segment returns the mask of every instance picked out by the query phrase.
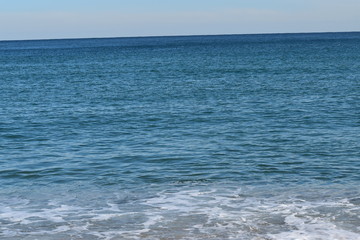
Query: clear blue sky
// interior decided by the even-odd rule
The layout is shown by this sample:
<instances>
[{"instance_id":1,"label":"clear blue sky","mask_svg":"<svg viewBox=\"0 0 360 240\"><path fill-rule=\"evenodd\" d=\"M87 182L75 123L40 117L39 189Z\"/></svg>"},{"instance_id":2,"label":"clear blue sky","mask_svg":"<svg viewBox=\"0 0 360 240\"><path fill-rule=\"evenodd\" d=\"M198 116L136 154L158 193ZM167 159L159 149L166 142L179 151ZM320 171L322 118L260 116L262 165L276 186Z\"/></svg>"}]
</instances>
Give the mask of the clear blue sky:
<instances>
[{"instance_id":1,"label":"clear blue sky","mask_svg":"<svg viewBox=\"0 0 360 240\"><path fill-rule=\"evenodd\" d=\"M2 0L0 7L0 40L17 39L71 38L94 37L150 36L159 35L182 35L215 34L271 33L284 32L313 32L336 31L360 31L360 0L8 0Z\"/></svg>"}]
</instances>

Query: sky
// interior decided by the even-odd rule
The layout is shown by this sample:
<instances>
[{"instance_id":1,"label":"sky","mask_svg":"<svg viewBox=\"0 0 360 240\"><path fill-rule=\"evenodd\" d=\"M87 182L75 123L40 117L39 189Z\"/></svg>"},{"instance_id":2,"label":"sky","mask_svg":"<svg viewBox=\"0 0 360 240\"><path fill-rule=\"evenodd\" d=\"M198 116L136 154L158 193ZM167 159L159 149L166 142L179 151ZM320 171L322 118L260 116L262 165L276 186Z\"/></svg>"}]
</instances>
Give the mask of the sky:
<instances>
[{"instance_id":1,"label":"sky","mask_svg":"<svg viewBox=\"0 0 360 240\"><path fill-rule=\"evenodd\" d=\"M268 33L324 32L353 31L360 31L360 0L0 0L0 40L44 39L110 37L149 36L190 35L237 34Z\"/></svg>"}]
</instances>

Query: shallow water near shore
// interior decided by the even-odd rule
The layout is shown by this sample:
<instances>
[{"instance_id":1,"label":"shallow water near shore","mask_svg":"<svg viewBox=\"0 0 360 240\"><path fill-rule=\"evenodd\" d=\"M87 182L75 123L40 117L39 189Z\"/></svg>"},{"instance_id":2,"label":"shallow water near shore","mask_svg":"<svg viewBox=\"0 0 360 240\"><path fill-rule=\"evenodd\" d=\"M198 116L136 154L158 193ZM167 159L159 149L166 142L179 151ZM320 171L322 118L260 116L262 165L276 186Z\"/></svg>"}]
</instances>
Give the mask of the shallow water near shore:
<instances>
[{"instance_id":1,"label":"shallow water near shore","mask_svg":"<svg viewBox=\"0 0 360 240\"><path fill-rule=\"evenodd\" d=\"M93 39L26 41L0 41L0 185L0 239L7 239L208 239L360 239L360 33L326 33L322 34L286 34Z\"/></svg>"}]
</instances>

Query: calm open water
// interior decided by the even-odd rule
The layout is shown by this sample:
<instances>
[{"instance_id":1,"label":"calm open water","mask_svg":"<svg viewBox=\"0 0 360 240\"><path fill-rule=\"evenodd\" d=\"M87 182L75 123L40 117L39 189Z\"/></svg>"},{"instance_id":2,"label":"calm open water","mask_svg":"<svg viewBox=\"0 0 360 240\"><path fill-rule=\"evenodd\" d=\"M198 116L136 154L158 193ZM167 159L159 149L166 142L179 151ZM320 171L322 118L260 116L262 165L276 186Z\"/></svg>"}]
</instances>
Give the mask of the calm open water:
<instances>
[{"instance_id":1,"label":"calm open water","mask_svg":"<svg viewBox=\"0 0 360 240\"><path fill-rule=\"evenodd\" d=\"M0 41L0 236L1 240L126 239L237 239L241 240L338 239L360 239L360 33L328 33L324 34L290 34L130 38L29 41Z\"/></svg>"}]
</instances>

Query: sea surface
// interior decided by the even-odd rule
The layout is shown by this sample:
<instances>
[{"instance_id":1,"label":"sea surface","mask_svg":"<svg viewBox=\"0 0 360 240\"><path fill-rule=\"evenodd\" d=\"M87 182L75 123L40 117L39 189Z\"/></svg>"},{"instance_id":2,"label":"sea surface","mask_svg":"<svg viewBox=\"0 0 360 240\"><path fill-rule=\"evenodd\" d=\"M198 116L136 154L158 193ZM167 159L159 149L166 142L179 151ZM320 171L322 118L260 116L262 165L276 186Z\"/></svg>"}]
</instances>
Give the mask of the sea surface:
<instances>
[{"instance_id":1,"label":"sea surface","mask_svg":"<svg viewBox=\"0 0 360 240\"><path fill-rule=\"evenodd\" d=\"M313 240L360 239L360 33L348 33L241 35L53 40L21 41L0 41L0 239L5 240L135 240L139 239L164 240L234 239L239 240Z\"/></svg>"}]
</instances>

